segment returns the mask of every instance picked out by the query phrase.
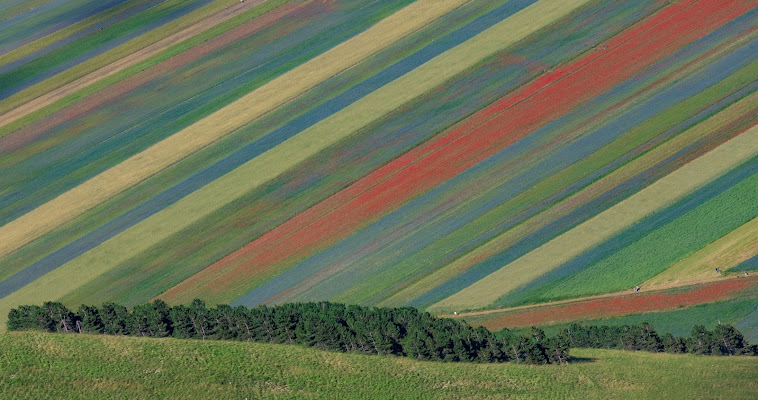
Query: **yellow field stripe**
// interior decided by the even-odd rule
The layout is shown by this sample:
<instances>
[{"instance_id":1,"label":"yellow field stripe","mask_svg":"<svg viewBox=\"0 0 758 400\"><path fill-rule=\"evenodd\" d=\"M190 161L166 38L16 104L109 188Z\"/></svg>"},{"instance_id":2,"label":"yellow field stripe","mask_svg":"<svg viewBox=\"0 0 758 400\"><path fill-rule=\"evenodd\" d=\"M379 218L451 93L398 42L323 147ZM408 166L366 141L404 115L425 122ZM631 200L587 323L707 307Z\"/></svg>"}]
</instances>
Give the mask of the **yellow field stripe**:
<instances>
[{"instance_id":1,"label":"yellow field stripe","mask_svg":"<svg viewBox=\"0 0 758 400\"><path fill-rule=\"evenodd\" d=\"M451 263L428 275L384 301L379 305L390 306L398 306L404 304L421 295L432 288L454 278L489 255L515 245L518 241L550 223L568 214L578 206L603 194L654 165L662 161L721 127L726 126L752 112L758 107L758 91L739 101L699 124L678 135L632 161L550 208L500 235ZM650 129L647 124L643 124L607 145L607 148L623 148L638 129ZM516 197L490 213L496 213L500 207L509 207L511 203L518 203L523 198L534 198L531 192L539 190L542 182L525 193ZM570 168L560 172L555 176L558 181L572 180ZM592 157L599 156L603 152L597 152L581 162L590 162ZM752 71L758 64L756 63L746 67L745 71ZM577 164L577 168L586 169L582 164ZM654 119L653 124L659 123Z\"/></svg>"},{"instance_id":2,"label":"yellow field stripe","mask_svg":"<svg viewBox=\"0 0 758 400\"><path fill-rule=\"evenodd\" d=\"M98 175L34 210L0 228L0 257L4 256L155 174L253 120L394 43L468 1L464 0L419 0L381 21L367 30L288 72L216 112Z\"/></svg>"},{"instance_id":3,"label":"yellow field stripe","mask_svg":"<svg viewBox=\"0 0 758 400\"><path fill-rule=\"evenodd\" d=\"M719 275L715 273L715 267L725 271L758 254L758 217L746 223L740 227L689 256L681 260L664 271L643 284L643 287L648 288L679 286L718 279Z\"/></svg>"},{"instance_id":4,"label":"yellow field stripe","mask_svg":"<svg viewBox=\"0 0 758 400\"><path fill-rule=\"evenodd\" d=\"M465 71L494 53L519 41L543 27L556 21L590 0L568 0L558 3L548 0L541 0L456 47L434 58L418 68L399 78L247 163L79 257L49 273L0 301L0 328L10 308L23 304L36 303L41 299L55 299L61 297L114 268L120 263L145 250L155 243L177 232L203 217L265 183L329 146L346 137L412 99L429 91L457 74Z\"/></svg>"},{"instance_id":5,"label":"yellow field stripe","mask_svg":"<svg viewBox=\"0 0 758 400\"><path fill-rule=\"evenodd\" d=\"M705 184L717 178L758 153L758 125L687 164L644 189L589 220L572 229L453 295L433 305L430 309L436 311L477 309L487 307L503 296L550 271L586 251L596 246L634 223L683 197Z\"/></svg>"}]
</instances>

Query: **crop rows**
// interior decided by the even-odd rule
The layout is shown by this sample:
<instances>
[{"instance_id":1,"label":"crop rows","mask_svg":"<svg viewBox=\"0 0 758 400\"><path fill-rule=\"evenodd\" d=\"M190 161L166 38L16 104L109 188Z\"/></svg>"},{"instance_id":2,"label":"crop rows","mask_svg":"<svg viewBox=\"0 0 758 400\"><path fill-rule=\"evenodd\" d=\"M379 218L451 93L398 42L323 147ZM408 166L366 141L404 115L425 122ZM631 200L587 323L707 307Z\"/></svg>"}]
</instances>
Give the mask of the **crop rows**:
<instances>
[{"instance_id":1,"label":"crop rows","mask_svg":"<svg viewBox=\"0 0 758 400\"><path fill-rule=\"evenodd\" d=\"M10 308L44 298L72 305L113 301L132 306L158 297L176 305L193 299L249 306L323 299L364 305L413 306L437 312L503 308L620 292L641 284L645 290L731 279L756 259L758 153L758 1L481 0L322 1L318 0L34 1L25 10L14 0L0 14L0 299L0 323ZM664 303L651 301L641 313L658 310ZM592 318L614 313L605 307Z\"/></svg>"}]
</instances>

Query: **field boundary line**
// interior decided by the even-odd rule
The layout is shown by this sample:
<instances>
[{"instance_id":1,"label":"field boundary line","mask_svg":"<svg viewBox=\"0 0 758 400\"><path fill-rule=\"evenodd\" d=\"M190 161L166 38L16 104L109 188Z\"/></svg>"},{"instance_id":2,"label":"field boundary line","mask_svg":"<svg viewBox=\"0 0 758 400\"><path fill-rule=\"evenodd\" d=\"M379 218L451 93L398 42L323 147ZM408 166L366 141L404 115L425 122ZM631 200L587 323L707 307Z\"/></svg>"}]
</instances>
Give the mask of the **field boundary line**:
<instances>
[{"instance_id":1,"label":"field boundary line","mask_svg":"<svg viewBox=\"0 0 758 400\"><path fill-rule=\"evenodd\" d=\"M46 233L80 215L165 169L191 154L209 145L222 137L303 93L325 80L345 70L458 7L469 0L419 0L389 16L363 32L282 75L203 119L122 162L0 228L0 235L6 239L0 243L0 258L8 254Z\"/></svg>"},{"instance_id":2,"label":"field boundary line","mask_svg":"<svg viewBox=\"0 0 758 400\"><path fill-rule=\"evenodd\" d=\"M701 186L717 178L758 153L758 125L694 160L598 215L557 237L460 291L430 307L430 310L474 309L487 307L501 297L521 286L554 269L576 256L596 246L609 237L630 225L685 196Z\"/></svg>"},{"instance_id":3,"label":"field boundary line","mask_svg":"<svg viewBox=\"0 0 758 400\"><path fill-rule=\"evenodd\" d=\"M231 8L218 12L199 22L169 36L151 44L96 70L14 108L0 115L0 127L7 125L86 87L102 79L117 73L146 59L165 50L170 47L226 21L266 1L267 0L250 0L246 2L236 3Z\"/></svg>"}]
</instances>

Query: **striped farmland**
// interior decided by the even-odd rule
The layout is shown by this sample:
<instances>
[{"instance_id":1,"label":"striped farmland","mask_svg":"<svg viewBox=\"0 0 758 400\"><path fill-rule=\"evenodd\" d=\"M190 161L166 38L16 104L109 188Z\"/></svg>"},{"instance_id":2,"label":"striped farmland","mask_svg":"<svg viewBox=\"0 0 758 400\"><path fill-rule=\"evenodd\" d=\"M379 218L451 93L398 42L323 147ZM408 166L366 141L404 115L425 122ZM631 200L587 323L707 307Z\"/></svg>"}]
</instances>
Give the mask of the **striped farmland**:
<instances>
[{"instance_id":1,"label":"striped farmland","mask_svg":"<svg viewBox=\"0 0 758 400\"><path fill-rule=\"evenodd\" d=\"M251 306L298 301L332 300L365 305L415 306L439 313L551 304L560 314L561 302L612 294L623 300L630 288L703 291L722 285L758 255L758 0L662 0L392 0L310 0L50 1L0 11L0 323L11 307L46 299L73 305L114 301L131 305L157 298L181 304L198 297L209 302ZM740 298L746 291L730 290L717 299ZM659 310L663 303L646 302L644 312ZM591 317L618 314L602 309Z\"/></svg>"}]
</instances>

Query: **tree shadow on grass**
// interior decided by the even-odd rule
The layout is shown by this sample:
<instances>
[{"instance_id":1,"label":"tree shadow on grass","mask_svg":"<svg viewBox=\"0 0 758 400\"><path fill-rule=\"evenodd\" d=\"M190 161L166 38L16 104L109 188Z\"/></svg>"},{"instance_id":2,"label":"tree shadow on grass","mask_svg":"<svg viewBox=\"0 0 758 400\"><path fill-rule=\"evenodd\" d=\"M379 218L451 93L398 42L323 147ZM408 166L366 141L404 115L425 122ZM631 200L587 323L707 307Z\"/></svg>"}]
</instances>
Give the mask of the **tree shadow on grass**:
<instances>
[{"instance_id":1,"label":"tree shadow on grass","mask_svg":"<svg viewBox=\"0 0 758 400\"><path fill-rule=\"evenodd\" d=\"M596 358L582 357L572 357L574 356L570 357L568 361L570 364L577 363L590 363L595 362L598 360Z\"/></svg>"}]
</instances>

